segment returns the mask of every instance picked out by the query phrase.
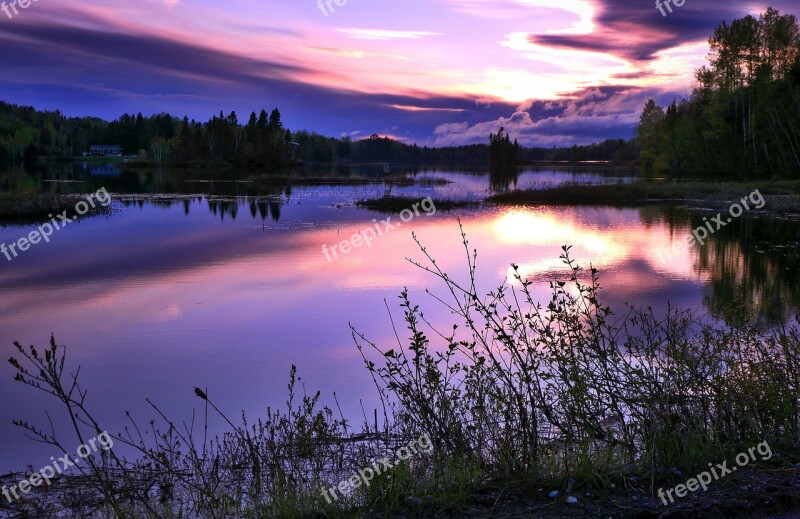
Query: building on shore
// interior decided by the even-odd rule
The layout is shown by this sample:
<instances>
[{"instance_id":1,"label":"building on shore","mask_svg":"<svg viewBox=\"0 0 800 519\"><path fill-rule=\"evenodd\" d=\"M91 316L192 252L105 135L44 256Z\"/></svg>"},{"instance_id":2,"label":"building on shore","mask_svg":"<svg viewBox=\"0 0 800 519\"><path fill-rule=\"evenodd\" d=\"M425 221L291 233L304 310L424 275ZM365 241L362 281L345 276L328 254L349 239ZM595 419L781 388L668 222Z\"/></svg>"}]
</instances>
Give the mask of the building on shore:
<instances>
[{"instance_id":1,"label":"building on shore","mask_svg":"<svg viewBox=\"0 0 800 519\"><path fill-rule=\"evenodd\" d=\"M113 156L118 157L122 156L122 150L121 146L117 145L90 145L89 155L94 156Z\"/></svg>"}]
</instances>

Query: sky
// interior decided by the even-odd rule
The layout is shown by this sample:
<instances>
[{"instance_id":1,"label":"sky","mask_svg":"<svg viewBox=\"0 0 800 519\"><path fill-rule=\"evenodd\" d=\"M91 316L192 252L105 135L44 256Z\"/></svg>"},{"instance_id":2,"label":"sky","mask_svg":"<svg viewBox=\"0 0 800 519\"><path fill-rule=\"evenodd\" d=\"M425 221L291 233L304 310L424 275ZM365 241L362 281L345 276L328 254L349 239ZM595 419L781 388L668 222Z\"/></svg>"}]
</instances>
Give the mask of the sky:
<instances>
[{"instance_id":1,"label":"sky","mask_svg":"<svg viewBox=\"0 0 800 519\"><path fill-rule=\"evenodd\" d=\"M777 0L769 4L730 0L686 0L682 7L664 8L665 17L651 0L330 0L284 0L137 0L26 0L31 4L10 18L0 10L0 100L62 112L68 116L97 116L111 121L123 113L169 113L205 121L213 114L236 112L242 121L253 111L278 107L287 128L358 139L377 134L432 147L488 142L488 135L503 126L525 146L565 146L632 137L641 109L650 97L662 104L691 94L695 69L705 62L709 34L723 21L765 11L768 5L797 15L796 0Z\"/></svg>"}]
</instances>

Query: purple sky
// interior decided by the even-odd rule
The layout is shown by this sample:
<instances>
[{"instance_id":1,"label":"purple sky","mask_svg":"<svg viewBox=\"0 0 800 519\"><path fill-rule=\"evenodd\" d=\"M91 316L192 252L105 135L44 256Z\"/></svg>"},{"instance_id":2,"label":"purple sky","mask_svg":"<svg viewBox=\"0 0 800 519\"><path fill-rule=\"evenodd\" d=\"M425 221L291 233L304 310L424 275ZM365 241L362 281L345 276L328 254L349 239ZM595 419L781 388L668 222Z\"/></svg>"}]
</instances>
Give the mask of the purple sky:
<instances>
[{"instance_id":1,"label":"purple sky","mask_svg":"<svg viewBox=\"0 0 800 519\"><path fill-rule=\"evenodd\" d=\"M690 0L664 17L650 0L346 0L343 6L321 9L316 0L232 0L224 2L201 0L92 0L91 5L73 0L36 0L11 19L0 11L0 100L62 111L67 115L92 115L111 120L126 112L150 114L165 111L206 121L212 113L236 111L243 120L252 110L279 108L288 127L357 138L376 133L428 145L454 145L487 141L488 134L503 125L525 145L551 146L592 143L607 138L629 138L645 100L652 97L662 103L691 93L694 69L705 61L708 37L719 22L765 11L768 4L728 0ZM795 1L781 0L770 4L784 12L796 12Z\"/></svg>"}]
</instances>

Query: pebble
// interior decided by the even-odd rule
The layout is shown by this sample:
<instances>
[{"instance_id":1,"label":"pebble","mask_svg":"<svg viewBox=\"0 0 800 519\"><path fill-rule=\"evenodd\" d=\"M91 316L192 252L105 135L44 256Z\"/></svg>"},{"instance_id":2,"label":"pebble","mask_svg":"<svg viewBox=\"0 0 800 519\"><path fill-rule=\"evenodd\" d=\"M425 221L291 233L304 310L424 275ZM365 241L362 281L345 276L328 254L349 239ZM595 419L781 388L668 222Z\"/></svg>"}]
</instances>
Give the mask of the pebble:
<instances>
[{"instance_id":1,"label":"pebble","mask_svg":"<svg viewBox=\"0 0 800 519\"><path fill-rule=\"evenodd\" d=\"M408 496L406 500L406 505L410 507L417 507L421 506L424 502L420 499L412 496Z\"/></svg>"},{"instance_id":2,"label":"pebble","mask_svg":"<svg viewBox=\"0 0 800 519\"><path fill-rule=\"evenodd\" d=\"M579 501L578 500L576 497L570 496L566 498L566 503L571 504L575 504Z\"/></svg>"},{"instance_id":3,"label":"pebble","mask_svg":"<svg viewBox=\"0 0 800 519\"><path fill-rule=\"evenodd\" d=\"M558 490L554 490L550 492L548 496L551 499L555 499L558 497L559 493L559 491Z\"/></svg>"}]
</instances>

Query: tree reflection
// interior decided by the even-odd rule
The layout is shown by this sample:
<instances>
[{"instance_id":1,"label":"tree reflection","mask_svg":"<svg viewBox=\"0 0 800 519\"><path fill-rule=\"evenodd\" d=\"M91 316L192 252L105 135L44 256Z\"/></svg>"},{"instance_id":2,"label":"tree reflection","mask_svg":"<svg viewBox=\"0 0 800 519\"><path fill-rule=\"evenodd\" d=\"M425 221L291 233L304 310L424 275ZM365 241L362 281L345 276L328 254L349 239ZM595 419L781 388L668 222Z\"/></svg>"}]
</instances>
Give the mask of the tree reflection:
<instances>
[{"instance_id":1,"label":"tree reflection","mask_svg":"<svg viewBox=\"0 0 800 519\"><path fill-rule=\"evenodd\" d=\"M490 189L495 192L506 192L510 190L513 183L515 189L521 172L520 168L512 167L494 167L494 166L489 169L489 175Z\"/></svg>"},{"instance_id":2,"label":"tree reflection","mask_svg":"<svg viewBox=\"0 0 800 519\"><path fill-rule=\"evenodd\" d=\"M704 297L706 307L714 314L730 319L744 317L746 313L765 325L786 322L796 313L800 299L800 264L796 247L800 241L800 230L796 222L772 217L768 218L743 218L735 220L715 233L711 239L699 250L697 270L711 274L710 289ZM701 216L692 216L692 228L702 225Z\"/></svg>"},{"instance_id":3,"label":"tree reflection","mask_svg":"<svg viewBox=\"0 0 800 519\"><path fill-rule=\"evenodd\" d=\"M749 217L745 215L729 223L709 236L702 247L696 245L692 248L695 259L694 270L699 274L708 276L709 280L703 297L705 306L711 314L729 321L746 319L765 325L785 323L795 316L800 306L800 258L797 247L800 242L800 226L794 221L778 217ZM681 208L669 207L648 207L639 211L645 225L666 221L677 240L705 224L703 218L710 215L693 213Z\"/></svg>"}]
</instances>

